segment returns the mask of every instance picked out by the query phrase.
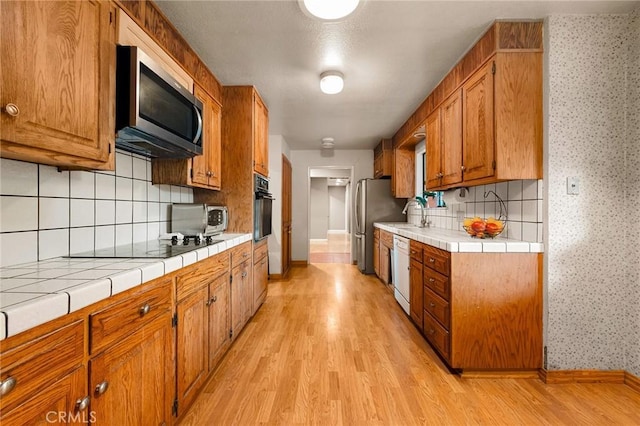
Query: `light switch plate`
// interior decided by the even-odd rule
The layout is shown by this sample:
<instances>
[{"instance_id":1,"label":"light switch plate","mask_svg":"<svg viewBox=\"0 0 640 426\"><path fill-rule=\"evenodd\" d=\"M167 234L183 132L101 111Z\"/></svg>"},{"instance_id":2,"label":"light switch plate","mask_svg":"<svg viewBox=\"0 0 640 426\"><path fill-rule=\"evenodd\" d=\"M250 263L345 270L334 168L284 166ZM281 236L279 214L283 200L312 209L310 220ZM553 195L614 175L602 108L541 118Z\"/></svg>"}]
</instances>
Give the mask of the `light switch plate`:
<instances>
[{"instance_id":1,"label":"light switch plate","mask_svg":"<svg viewBox=\"0 0 640 426\"><path fill-rule=\"evenodd\" d=\"M580 181L578 177L568 177L567 180L567 194L570 195L577 195L579 194L580 186Z\"/></svg>"},{"instance_id":2,"label":"light switch plate","mask_svg":"<svg viewBox=\"0 0 640 426\"><path fill-rule=\"evenodd\" d=\"M456 214L456 218L458 223L464 222L465 211L457 211Z\"/></svg>"}]
</instances>

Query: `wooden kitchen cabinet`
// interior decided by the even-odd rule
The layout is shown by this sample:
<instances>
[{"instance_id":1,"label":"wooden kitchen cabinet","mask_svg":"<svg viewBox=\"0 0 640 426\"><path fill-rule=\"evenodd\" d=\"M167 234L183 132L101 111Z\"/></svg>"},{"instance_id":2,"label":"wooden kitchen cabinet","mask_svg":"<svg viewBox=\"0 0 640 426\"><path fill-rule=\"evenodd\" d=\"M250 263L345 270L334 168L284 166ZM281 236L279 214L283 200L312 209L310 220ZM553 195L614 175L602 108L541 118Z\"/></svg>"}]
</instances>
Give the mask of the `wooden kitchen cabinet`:
<instances>
[{"instance_id":1,"label":"wooden kitchen cabinet","mask_svg":"<svg viewBox=\"0 0 640 426\"><path fill-rule=\"evenodd\" d=\"M541 257L535 253L452 253L427 245L423 245L423 335L452 368L466 370L536 370L542 367L542 290L539 272Z\"/></svg>"},{"instance_id":2,"label":"wooden kitchen cabinet","mask_svg":"<svg viewBox=\"0 0 640 426\"><path fill-rule=\"evenodd\" d=\"M377 277L380 277L380 236L379 238L380 232L380 228L374 228L373 247L373 264L374 272Z\"/></svg>"},{"instance_id":3,"label":"wooden kitchen cabinet","mask_svg":"<svg viewBox=\"0 0 640 426\"><path fill-rule=\"evenodd\" d=\"M254 155L254 171L266 177L269 177L269 169L268 152L269 148L268 139L268 111L263 101L255 89L253 95L254 100L253 103L254 143L253 147Z\"/></svg>"},{"instance_id":4,"label":"wooden kitchen cabinet","mask_svg":"<svg viewBox=\"0 0 640 426\"><path fill-rule=\"evenodd\" d=\"M221 189L222 170L221 155L221 125L222 109L219 103L198 85L194 83L194 94L203 104L203 154L187 159L153 159L152 166L152 179L154 184L166 184L196 187L217 190Z\"/></svg>"},{"instance_id":5,"label":"wooden kitchen cabinet","mask_svg":"<svg viewBox=\"0 0 640 426\"><path fill-rule=\"evenodd\" d=\"M89 361L89 388L91 392L91 411L95 414L97 424L112 425L127 425L171 423L172 409L175 391L172 320L172 278L161 277L118 296L115 301L89 314L90 349L91 357Z\"/></svg>"},{"instance_id":6,"label":"wooden kitchen cabinet","mask_svg":"<svg viewBox=\"0 0 640 426\"><path fill-rule=\"evenodd\" d=\"M374 178L379 179L377 178L389 177L392 175L393 151L393 143L391 139L382 139L378 145L374 148Z\"/></svg>"},{"instance_id":7,"label":"wooden kitchen cabinet","mask_svg":"<svg viewBox=\"0 0 640 426\"><path fill-rule=\"evenodd\" d=\"M234 266L231 273L231 325L232 339L235 340L251 316L252 304L252 291L251 260L249 258Z\"/></svg>"},{"instance_id":8,"label":"wooden kitchen cabinet","mask_svg":"<svg viewBox=\"0 0 640 426\"><path fill-rule=\"evenodd\" d=\"M391 193L396 198L411 198L415 196L415 152L412 146L412 149L402 148L393 148L393 155L391 181Z\"/></svg>"},{"instance_id":9,"label":"wooden kitchen cabinet","mask_svg":"<svg viewBox=\"0 0 640 426\"><path fill-rule=\"evenodd\" d=\"M0 369L0 381L5 387L10 388L10 383L14 383L14 387L4 392L0 401L0 423L9 425L14 424L34 424L47 422L47 414L51 411L75 414L87 420L89 413L88 406L78 407L76 402L88 397L86 368L83 362L85 321L77 318L63 318L13 338L1 341L2 363Z\"/></svg>"},{"instance_id":10,"label":"wooden kitchen cabinet","mask_svg":"<svg viewBox=\"0 0 640 426\"><path fill-rule=\"evenodd\" d=\"M254 260L253 269L253 283L252 306L252 315L254 315L265 300L268 292L268 249L267 240L266 239L254 244L254 252L253 256Z\"/></svg>"},{"instance_id":11,"label":"wooden kitchen cabinet","mask_svg":"<svg viewBox=\"0 0 640 426\"><path fill-rule=\"evenodd\" d=\"M379 277L383 282L383 283L388 285L391 281L391 275L390 277L391 267L391 259L390 252L393 248L393 234L389 232L384 230L380 230L380 273Z\"/></svg>"},{"instance_id":12,"label":"wooden kitchen cabinet","mask_svg":"<svg viewBox=\"0 0 640 426\"><path fill-rule=\"evenodd\" d=\"M90 388L92 393L91 410L96 419L95 425L113 425L172 424L172 405L175 387L172 352L168 350L172 342L171 311L166 311L161 315L155 318L119 342L90 360Z\"/></svg>"},{"instance_id":13,"label":"wooden kitchen cabinet","mask_svg":"<svg viewBox=\"0 0 640 426\"><path fill-rule=\"evenodd\" d=\"M229 342L224 340L223 336L229 336L229 328L223 333L223 324L228 324L229 300L228 293L221 286L229 287L229 253L223 252L181 270L176 277L177 302L176 309L176 337L177 415L183 414L197 396L209 373L222 356Z\"/></svg>"},{"instance_id":14,"label":"wooden kitchen cabinet","mask_svg":"<svg viewBox=\"0 0 640 426\"><path fill-rule=\"evenodd\" d=\"M113 170L115 149L115 6L107 1L2 1L0 7L3 22L0 39L2 86L0 92L0 153L1 157L57 166Z\"/></svg>"},{"instance_id":15,"label":"wooden kitchen cabinet","mask_svg":"<svg viewBox=\"0 0 640 426\"><path fill-rule=\"evenodd\" d=\"M410 316L412 320L421 331L423 330L423 296L424 292L423 285L422 243L410 239L410 263L409 267L410 287Z\"/></svg>"}]
</instances>

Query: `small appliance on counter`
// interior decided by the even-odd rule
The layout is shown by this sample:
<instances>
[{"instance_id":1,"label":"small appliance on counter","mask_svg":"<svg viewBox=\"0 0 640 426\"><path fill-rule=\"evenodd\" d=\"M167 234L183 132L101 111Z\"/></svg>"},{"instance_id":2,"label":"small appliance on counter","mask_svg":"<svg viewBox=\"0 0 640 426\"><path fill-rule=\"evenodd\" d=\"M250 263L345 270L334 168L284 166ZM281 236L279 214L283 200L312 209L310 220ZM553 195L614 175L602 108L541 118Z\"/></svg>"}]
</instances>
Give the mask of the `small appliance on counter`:
<instances>
[{"instance_id":1,"label":"small appliance on counter","mask_svg":"<svg viewBox=\"0 0 640 426\"><path fill-rule=\"evenodd\" d=\"M228 211L226 206L211 206L206 204L180 203L174 203L171 207L171 233L179 233L188 237L192 237L200 235L207 236L217 235L222 233L227 229L228 223Z\"/></svg>"}]
</instances>

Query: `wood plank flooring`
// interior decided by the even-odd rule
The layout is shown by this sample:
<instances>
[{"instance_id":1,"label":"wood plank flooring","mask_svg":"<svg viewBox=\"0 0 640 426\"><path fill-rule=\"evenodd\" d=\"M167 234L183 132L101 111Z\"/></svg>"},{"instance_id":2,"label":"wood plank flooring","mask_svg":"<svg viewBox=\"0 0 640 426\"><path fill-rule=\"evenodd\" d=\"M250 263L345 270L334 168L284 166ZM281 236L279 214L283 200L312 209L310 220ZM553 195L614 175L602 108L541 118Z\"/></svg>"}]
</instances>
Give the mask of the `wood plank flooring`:
<instances>
[{"instance_id":1,"label":"wood plank flooring","mask_svg":"<svg viewBox=\"0 0 640 426\"><path fill-rule=\"evenodd\" d=\"M342 263L351 264L352 262L350 251L351 247L351 235L346 233L340 233L338 234L332 233L327 235L327 240L310 240L310 246L309 263Z\"/></svg>"},{"instance_id":2,"label":"wood plank flooring","mask_svg":"<svg viewBox=\"0 0 640 426\"><path fill-rule=\"evenodd\" d=\"M181 425L315 424L320 425L468 425L479 424L504 425L640 425L640 394L625 385L611 384L546 385L538 379L476 379L462 378L449 372L394 300L393 296L375 277L361 275L355 266L340 264L319 264L292 268L289 279L270 282L267 300L238 338L204 390L182 420Z\"/></svg>"}]
</instances>

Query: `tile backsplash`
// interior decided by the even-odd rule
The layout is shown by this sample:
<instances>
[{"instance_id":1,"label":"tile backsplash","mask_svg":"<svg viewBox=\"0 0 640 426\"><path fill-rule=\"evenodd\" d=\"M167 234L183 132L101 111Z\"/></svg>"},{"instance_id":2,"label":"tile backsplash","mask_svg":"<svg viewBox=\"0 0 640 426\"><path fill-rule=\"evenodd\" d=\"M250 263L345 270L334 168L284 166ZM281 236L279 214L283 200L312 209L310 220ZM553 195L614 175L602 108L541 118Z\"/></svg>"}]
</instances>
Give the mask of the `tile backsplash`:
<instances>
[{"instance_id":1,"label":"tile backsplash","mask_svg":"<svg viewBox=\"0 0 640 426\"><path fill-rule=\"evenodd\" d=\"M172 202L194 202L192 189L176 186L151 184L151 163L149 159L125 152L116 151L116 172L96 171L60 171L55 167L4 159L0 159L0 266L7 266L62 256L95 249L156 239L161 234L169 231L169 207Z\"/></svg>"},{"instance_id":2,"label":"tile backsplash","mask_svg":"<svg viewBox=\"0 0 640 426\"><path fill-rule=\"evenodd\" d=\"M491 190L502 199L505 205L507 221L505 231L497 238L507 238L524 241L535 242L543 242L543 180L516 180L493 184L470 187L463 200L456 196L457 190L450 190L443 193L447 208L427 209L427 217L435 228L439 228L463 231L462 223L457 220L458 212L463 212L464 218L478 216L482 218L494 217L498 218L500 213L500 206ZM421 212L419 207L412 207L409 211L408 222L419 225Z\"/></svg>"}]
</instances>

